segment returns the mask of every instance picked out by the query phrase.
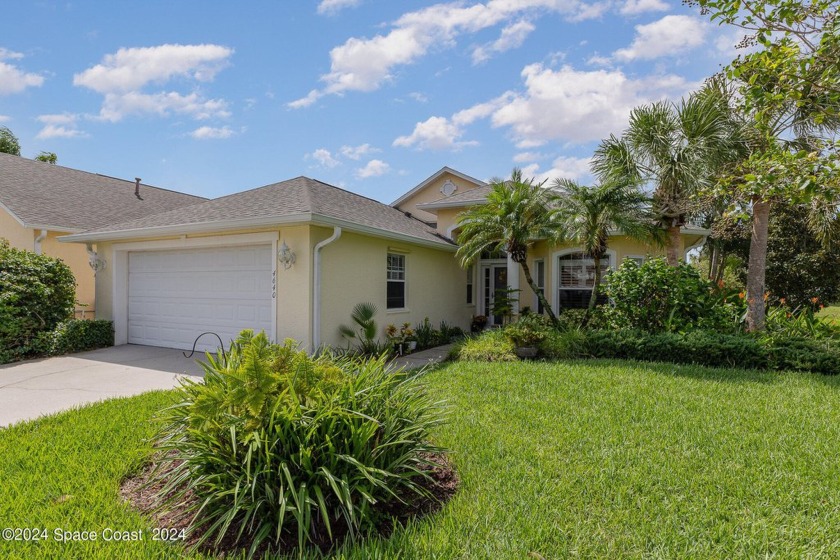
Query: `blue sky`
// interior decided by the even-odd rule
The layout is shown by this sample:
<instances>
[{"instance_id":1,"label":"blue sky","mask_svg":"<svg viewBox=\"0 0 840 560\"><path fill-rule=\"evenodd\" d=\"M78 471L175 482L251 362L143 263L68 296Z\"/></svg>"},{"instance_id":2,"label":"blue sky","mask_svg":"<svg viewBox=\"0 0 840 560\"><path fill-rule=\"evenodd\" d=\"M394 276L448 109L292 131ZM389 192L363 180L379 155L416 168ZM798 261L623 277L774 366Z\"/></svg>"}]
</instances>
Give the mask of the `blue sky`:
<instances>
[{"instance_id":1,"label":"blue sky","mask_svg":"<svg viewBox=\"0 0 840 560\"><path fill-rule=\"evenodd\" d=\"M18 135L25 158L44 150L58 153L60 165L125 178L210 197L220 196L303 174L388 203L446 164L481 179L507 176L515 165L538 178L563 176L587 181L588 160L601 137L621 133L631 107L661 98L678 99L734 58L738 34L732 29L720 28L679 2L657 0L467 0L434 4L417 0L312 0L239 2L150 0L143 2L8 2L0 28L0 123Z\"/></svg>"}]
</instances>

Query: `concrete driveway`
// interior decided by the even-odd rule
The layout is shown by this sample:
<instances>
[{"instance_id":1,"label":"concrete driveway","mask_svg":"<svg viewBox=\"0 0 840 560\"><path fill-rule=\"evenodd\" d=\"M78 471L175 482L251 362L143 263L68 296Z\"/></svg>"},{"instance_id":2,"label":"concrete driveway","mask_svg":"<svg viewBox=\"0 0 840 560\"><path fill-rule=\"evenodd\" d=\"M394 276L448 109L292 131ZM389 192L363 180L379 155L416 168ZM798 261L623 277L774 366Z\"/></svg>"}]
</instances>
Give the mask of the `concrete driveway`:
<instances>
[{"instance_id":1,"label":"concrete driveway","mask_svg":"<svg viewBox=\"0 0 840 560\"><path fill-rule=\"evenodd\" d=\"M88 352L0 366L0 427L109 398L135 395L149 391L176 387L183 375L201 377L202 369L194 360L204 356L198 353L192 358L185 358L181 350L133 345L123 345Z\"/></svg>"}]
</instances>

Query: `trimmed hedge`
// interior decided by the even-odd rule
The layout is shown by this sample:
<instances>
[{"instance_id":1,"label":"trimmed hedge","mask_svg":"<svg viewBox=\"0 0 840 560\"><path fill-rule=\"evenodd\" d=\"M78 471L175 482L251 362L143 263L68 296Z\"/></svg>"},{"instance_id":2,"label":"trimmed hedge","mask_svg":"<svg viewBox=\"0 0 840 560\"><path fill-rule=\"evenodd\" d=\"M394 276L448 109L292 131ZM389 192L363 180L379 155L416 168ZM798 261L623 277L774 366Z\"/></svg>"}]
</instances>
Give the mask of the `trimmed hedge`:
<instances>
[{"instance_id":1,"label":"trimmed hedge","mask_svg":"<svg viewBox=\"0 0 840 560\"><path fill-rule=\"evenodd\" d=\"M78 352L99 348L113 346L114 342L114 329L112 321L102 320L83 320L73 319L59 324L52 332L42 334L41 341L45 353L56 355Z\"/></svg>"},{"instance_id":2,"label":"trimmed hedge","mask_svg":"<svg viewBox=\"0 0 840 560\"><path fill-rule=\"evenodd\" d=\"M548 359L597 358L694 364L712 367L727 367L749 369L765 369L812 372L830 375L840 374L840 345L836 340L826 339L817 340L801 337L758 337L746 334L731 335L705 330L696 330L685 333L649 333L637 330L569 330L565 331L550 331L540 345L540 355ZM464 360L491 361L510 361L515 359L513 344L502 330L485 333L466 342L459 350L458 357Z\"/></svg>"}]
</instances>

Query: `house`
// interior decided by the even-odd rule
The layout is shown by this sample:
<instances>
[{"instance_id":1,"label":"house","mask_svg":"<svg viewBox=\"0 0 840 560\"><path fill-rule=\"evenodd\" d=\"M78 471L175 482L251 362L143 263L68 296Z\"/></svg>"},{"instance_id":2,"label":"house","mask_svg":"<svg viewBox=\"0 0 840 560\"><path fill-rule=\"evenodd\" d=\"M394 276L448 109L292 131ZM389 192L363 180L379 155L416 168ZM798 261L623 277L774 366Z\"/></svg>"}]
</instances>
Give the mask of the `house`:
<instances>
[{"instance_id":1,"label":"house","mask_svg":"<svg viewBox=\"0 0 840 560\"><path fill-rule=\"evenodd\" d=\"M62 259L71 268L77 283L76 299L81 305L77 314L92 313L95 308L94 272L90 258L95 248L83 245L58 243L58 236L94 229L108 223L119 222L197 203L207 199L141 184L139 179L133 182L77 170L0 152L0 237L8 240L11 246Z\"/></svg>"},{"instance_id":2,"label":"house","mask_svg":"<svg viewBox=\"0 0 840 560\"><path fill-rule=\"evenodd\" d=\"M217 333L225 344L244 328L267 331L275 340L295 339L307 348L344 344L337 327L349 323L354 305L367 301L379 308L375 319L381 328L388 324L416 323L426 318L467 328L475 314L490 315L496 295L508 287L526 286L517 267L501 255L490 255L465 272L455 258L458 212L485 199L490 186L479 180L445 167L388 205L309 178L301 177L160 213L108 225L63 237L62 241L96 245L96 258L108 264L96 273L97 317L114 321L116 344L133 343L189 349L203 332ZM550 247L538 242L533 255L537 279L549 291L553 305L570 305L591 289L591 263L573 247ZM608 266L615 266L623 257L641 258L658 251L619 237L614 240ZM685 230L685 248L703 239L703 230ZM215 349L219 342L209 334L198 341L197 349ZM522 305L529 305L532 294L523 290Z\"/></svg>"}]
</instances>

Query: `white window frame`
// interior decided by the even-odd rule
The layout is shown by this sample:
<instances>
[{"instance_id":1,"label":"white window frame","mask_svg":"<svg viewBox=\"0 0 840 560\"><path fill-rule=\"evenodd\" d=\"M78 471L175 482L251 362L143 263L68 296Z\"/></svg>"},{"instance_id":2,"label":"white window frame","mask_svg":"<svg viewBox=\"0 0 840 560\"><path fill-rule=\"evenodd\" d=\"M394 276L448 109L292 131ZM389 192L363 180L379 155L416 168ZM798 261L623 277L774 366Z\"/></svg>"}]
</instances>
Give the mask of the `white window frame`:
<instances>
[{"instance_id":1,"label":"white window frame","mask_svg":"<svg viewBox=\"0 0 840 560\"><path fill-rule=\"evenodd\" d=\"M631 255L629 254L624 256L623 260L625 259L629 259L637 262L637 263L640 267L646 261L646 257L642 255Z\"/></svg>"},{"instance_id":2,"label":"white window frame","mask_svg":"<svg viewBox=\"0 0 840 560\"><path fill-rule=\"evenodd\" d=\"M470 287L469 296L470 296L468 301L466 301L466 305L475 306L476 304L475 275L476 267L472 265L469 265L466 270L466 285Z\"/></svg>"},{"instance_id":3,"label":"white window frame","mask_svg":"<svg viewBox=\"0 0 840 560\"><path fill-rule=\"evenodd\" d=\"M546 270L544 257L533 261L534 273L534 281L536 286L542 291L545 297L545 276ZM533 309L535 313L539 313L539 304L540 306L539 297L534 293L534 302ZM543 275L540 280L539 267L542 266Z\"/></svg>"},{"instance_id":4,"label":"white window frame","mask_svg":"<svg viewBox=\"0 0 840 560\"><path fill-rule=\"evenodd\" d=\"M559 257L574 253L586 253L581 247L576 247L553 252L551 255L552 279L551 283L552 295L551 302L552 308L555 313L559 312L560 269L559 264ZM617 254L615 250L609 249L605 252L608 259L608 269L616 270L617 264Z\"/></svg>"},{"instance_id":5,"label":"white window frame","mask_svg":"<svg viewBox=\"0 0 840 560\"><path fill-rule=\"evenodd\" d=\"M388 312L401 311L408 308L407 295L408 297L407 284L407 255L402 253L392 252L388 251L386 255L386 309ZM403 285L403 305L400 307L388 307L388 298L387 287L392 282L401 282ZM398 258L402 260L402 267L392 269L391 262L392 257ZM392 278L392 272L401 273L402 278L396 277Z\"/></svg>"}]
</instances>

